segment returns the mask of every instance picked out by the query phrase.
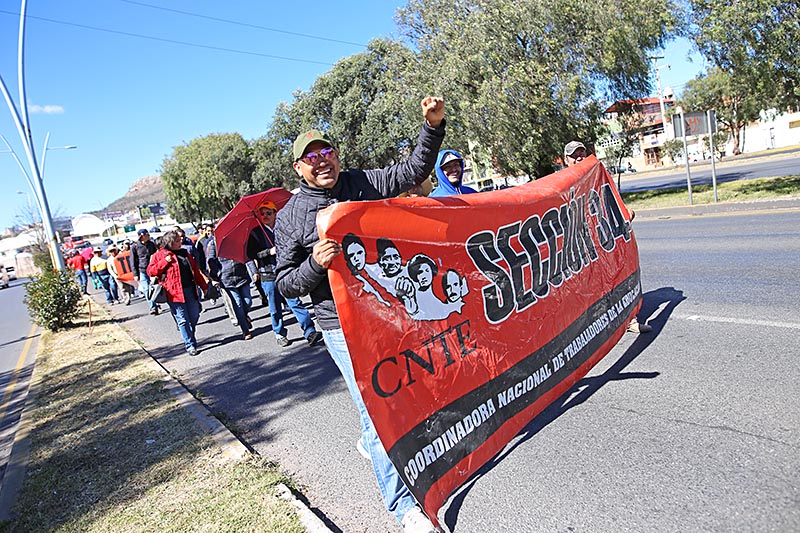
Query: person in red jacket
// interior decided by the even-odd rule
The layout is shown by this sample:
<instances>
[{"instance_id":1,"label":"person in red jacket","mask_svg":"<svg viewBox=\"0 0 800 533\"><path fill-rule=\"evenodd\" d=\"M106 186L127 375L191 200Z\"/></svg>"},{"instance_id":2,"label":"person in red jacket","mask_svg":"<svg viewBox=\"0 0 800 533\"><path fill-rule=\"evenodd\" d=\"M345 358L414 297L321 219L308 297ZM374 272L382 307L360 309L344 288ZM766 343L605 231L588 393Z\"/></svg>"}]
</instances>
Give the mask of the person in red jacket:
<instances>
[{"instance_id":1,"label":"person in red jacket","mask_svg":"<svg viewBox=\"0 0 800 533\"><path fill-rule=\"evenodd\" d=\"M87 289L88 281L88 276L87 272L88 262L83 256L76 251L72 249L70 258L67 260L67 264L71 269L75 271L80 287L82 293L88 295Z\"/></svg>"},{"instance_id":2,"label":"person in red jacket","mask_svg":"<svg viewBox=\"0 0 800 533\"><path fill-rule=\"evenodd\" d=\"M158 281L166 294L167 302L180 332L188 354L193 356L198 354L195 332L200 314L200 304L197 291L198 285L204 292L208 290L206 281L193 257L182 246L182 239L177 231L169 231L162 238L162 246L151 258L146 272L151 277L153 282Z\"/></svg>"}]
</instances>

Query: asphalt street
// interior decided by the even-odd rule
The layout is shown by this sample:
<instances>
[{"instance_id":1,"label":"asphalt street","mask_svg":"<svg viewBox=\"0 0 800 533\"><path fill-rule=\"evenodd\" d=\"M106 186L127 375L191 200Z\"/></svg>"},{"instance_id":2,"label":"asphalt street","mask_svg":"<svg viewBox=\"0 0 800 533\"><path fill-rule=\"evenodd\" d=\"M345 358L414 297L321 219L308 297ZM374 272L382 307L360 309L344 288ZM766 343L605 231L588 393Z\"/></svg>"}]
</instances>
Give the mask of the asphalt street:
<instances>
[{"instance_id":1,"label":"asphalt street","mask_svg":"<svg viewBox=\"0 0 800 533\"><path fill-rule=\"evenodd\" d=\"M24 291L23 283L27 280L12 280L9 287L0 291L0 307L3 311L3 318L0 322L0 448L0 521L5 517L21 480L21 470L14 468L14 464L9 464L19 425L20 417L26 401L37 352L40 329L33 324L23 303ZM24 453L19 452L23 445L19 444L20 448L14 450L14 457L24 462Z\"/></svg>"},{"instance_id":2,"label":"asphalt street","mask_svg":"<svg viewBox=\"0 0 800 533\"><path fill-rule=\"evenodd\" d=\"M440 515L451 530L464 532L599 531L741 531L798 530L800 522L797 488L800 469L800 400L797 395L799 328L796 297L800 292L800 210L796 209L700 216L640 217L633 224L640 250L644 297L640 319L655 327L650 335L627 335L591 373L532 422L451 499ZM251 447L293 474L310 505L326 518L334 532L395 532L399 530L380 502L371 467L357 452L358 418L337 371L323 347L307 347L293 318L288 322L293 345L282 350L275 343L265 306L252 311L256 337L246 342L225 316L222 307L207 305L197 332L202 351L197 357L186 356L170 315L149 316L141 299L128 306L113 306L112 313L168 371L177 376Z\"/></svg>"}]
</instances>

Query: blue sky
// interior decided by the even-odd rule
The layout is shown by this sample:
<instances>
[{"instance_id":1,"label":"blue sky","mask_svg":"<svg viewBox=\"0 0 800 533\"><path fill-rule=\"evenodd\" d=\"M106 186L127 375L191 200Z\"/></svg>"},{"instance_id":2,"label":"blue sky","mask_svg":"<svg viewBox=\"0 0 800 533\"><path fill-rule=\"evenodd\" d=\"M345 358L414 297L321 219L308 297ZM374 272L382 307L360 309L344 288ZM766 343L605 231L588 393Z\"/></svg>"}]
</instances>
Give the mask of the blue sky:
<instances>
[{"instance_id":1,"label":"blue sky","mask_svg":"<svg viewBox=\"0 0 800 533\"><path fill-rule=\"evenodd\" d=\"M40 160L46 133L50 132L49 147L78 146L73 150L49 150L46 157L45 186L52 213L74 216L82 212L98 210L123 195L137 178L157 173L164 158L177 145L211 133L239 132L248 140L264 135L278 102L291 101L293 90L309 88L317 76L329 70L338 59L360 52L371 38L398 35L394 14L405 2L398 0L361 0L323 4L245 0L234 1L188 0L28 0L25 55L26 90L35 147ZM15 102L19 105L17 66L18 16L19 0L0 0L0 74ZM6 186L0 197L0 229L13 225L27 200L25 191L34 196L16 164L0 142L0 177ZM692 49L684 40L671 44L662 54L672 69L662 69L662 87L672 86L678 94L685 83L704 67L697 55L693 64L686 60ZM0 130L23 161L26 157L5 101L0 104ZM239 22L234 25L213 18Z\"/></svg>"}]
</instances>

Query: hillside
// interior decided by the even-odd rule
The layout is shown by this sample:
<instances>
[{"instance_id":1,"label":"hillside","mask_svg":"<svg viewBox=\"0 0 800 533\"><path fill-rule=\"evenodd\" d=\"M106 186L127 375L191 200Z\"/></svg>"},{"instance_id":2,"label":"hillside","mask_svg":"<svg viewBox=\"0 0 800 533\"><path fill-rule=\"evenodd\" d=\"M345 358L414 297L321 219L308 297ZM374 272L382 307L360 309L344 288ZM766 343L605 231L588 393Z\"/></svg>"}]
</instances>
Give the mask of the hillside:
<instances>
[{"instance_id":1,"label":"hillside","mask_svg":"<svg viewBox=\"0 0 800 533\"><path fill-rule=\"evenodd\" d=\"M135 181L131 186L127 193L122 197L109 204L103 211L108 212L128 212L135 209L139 205L153 204L167 202L161 181L160 175L153 175L141 178Z\"/></svg>"}]
</instances>

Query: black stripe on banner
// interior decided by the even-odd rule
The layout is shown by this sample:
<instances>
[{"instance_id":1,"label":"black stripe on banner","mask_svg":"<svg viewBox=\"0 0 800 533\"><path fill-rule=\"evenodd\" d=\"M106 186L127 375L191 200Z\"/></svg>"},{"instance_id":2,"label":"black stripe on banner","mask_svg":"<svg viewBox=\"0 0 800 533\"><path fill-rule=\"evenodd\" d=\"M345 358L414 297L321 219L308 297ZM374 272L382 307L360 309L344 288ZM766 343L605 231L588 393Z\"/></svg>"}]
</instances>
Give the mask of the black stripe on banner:
<instances>
[{"instance_id":1,"label":"black stripe on banner","mask_svg":"<svg viewBox=\"0 0 800 533\"><path fill-rule=\"evenodd\" d=\"M447 405L416 426L397 441L388 454L411 491L421 503L432 484L491 437L500 426L529 406L571 374L591 357L629 317L631 312L641 299L640 274L638 270L589 307L586 312L552 340L500 375Z\"/></svg>"}]
</instances>

